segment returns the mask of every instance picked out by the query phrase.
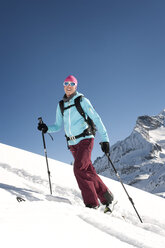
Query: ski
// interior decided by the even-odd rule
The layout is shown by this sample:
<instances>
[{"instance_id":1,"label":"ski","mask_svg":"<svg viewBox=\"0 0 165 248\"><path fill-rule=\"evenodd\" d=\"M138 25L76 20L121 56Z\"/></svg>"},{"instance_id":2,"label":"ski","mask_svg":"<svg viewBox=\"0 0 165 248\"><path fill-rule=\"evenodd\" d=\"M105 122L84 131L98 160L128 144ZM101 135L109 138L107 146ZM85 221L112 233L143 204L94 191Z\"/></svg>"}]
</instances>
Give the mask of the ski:
<instances>
[{"instance_id":1,"label":"ski","mask_svg":"<svg viewBox=\"0 0 165 248\"><path fill-rule=\"evenodd\" d=\"M46 200L51 201L60 202L67 203L72 205L71 201L67 198L63 197L50 195L46 195L45 198Z\"/></svg>"},{"instance_id":2,"label":"ski","mask_svg":"<svg viewBox=\"0 0 165 248\"><path fill-rule=\"evenodd\" d=\"M119 214L119 210L118 212L116 208L115 210L115 208L118 203L118 201L116 200L112 202L113 203L109 205L111 206L106 206L104 210L104 214L107 214L113 217L121 219L126 221L126 217L123 215ZM115 212L116 210L116 214Z\"/></svg>"},{"instance_id":3,"label":"ski","mask_svg":"<svg viewBox=\"0 0 165 248\"><path fill-rule=\"evenodd\" d=\"M21 202L26 200L22 198L23 197L17 196L16 198L18 202Z\"/></svg>"},{"instance_id":4,"label":"ski","mask_svg":"<svg viewBox=\"0 0 165 248\"><path fill-rule=\"evenodd\" d=\"M104 210L105 215L107 213L112 213L114 211L115 207L118 202L116 199L115 201L111 202L113 203L109 205L111 206L106 206Z\"/></svg>"},{"instance_id":5,"label":"ski","mask_svg":"<svg viewBox=\"0 0 165 248\"><path fill-rule=\"evenodd\" d=\"M40 198L40 200L45 200L49 201L60 202L70 204L72 204L70 200L67 198L58 196L48 195L44 195L44 198ZM19 203L25 201L23 202L27 201L23 198L19 196L17 196L16 199Z\"/></svg>"}]
</instances>

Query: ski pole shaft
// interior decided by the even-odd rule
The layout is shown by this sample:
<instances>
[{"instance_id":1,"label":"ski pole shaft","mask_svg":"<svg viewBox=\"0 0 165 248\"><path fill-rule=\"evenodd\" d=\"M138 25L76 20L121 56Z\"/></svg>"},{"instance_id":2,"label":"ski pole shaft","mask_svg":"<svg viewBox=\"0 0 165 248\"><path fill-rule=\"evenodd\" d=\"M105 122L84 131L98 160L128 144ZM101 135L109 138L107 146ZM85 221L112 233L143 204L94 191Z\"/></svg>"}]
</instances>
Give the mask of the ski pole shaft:
<instances>
[{"instance_id":1,"label":"ski pole shaft","mask_svg":"<svg viewBox=\"0 0 165 248\"><path fill-rule=\"evenodd\" d=\"M121 184L124 189L125 193L127 194L128 198L130 201L139 219L142 224L143 222L134 204L133 200L129 195L121 179L121 178L118 173L115 167L110 158L110 155L108 154L105 155L107 156L109 161L112 166L112 167L115 172L115 173L119 180Z\"/></svg>"},{"instance_id":2,"label":"ski pole shaft","mask_svg":"<svg viewBox=\"0 0 165 248\"><path fill-rule=\"evenodd\" d=\"M48 163L47 152L45 141L45 139L43 131L42 130L42 135L44 147L44 151L46 160L47 169L49 182L50 192L51 195L52 193L52 189L50 176L50 172Z\"/></svg>"},{"instance_id":3,"label":"ski pole shaft","mask_svg":"<svg viewBox=\"0 0 165 248\"><path fill-rule=\"evenodd\" d=\"M42 131L42 135L44 150L46 160L47 170L49 183L50 191L51 196L52 194L52 189L50 175L49 164L48 163L47 152L45 139L43 129ZM43 122L41 117L38 118L40 124L41 123L42 125Z\"/></svg>"}]
</instances>

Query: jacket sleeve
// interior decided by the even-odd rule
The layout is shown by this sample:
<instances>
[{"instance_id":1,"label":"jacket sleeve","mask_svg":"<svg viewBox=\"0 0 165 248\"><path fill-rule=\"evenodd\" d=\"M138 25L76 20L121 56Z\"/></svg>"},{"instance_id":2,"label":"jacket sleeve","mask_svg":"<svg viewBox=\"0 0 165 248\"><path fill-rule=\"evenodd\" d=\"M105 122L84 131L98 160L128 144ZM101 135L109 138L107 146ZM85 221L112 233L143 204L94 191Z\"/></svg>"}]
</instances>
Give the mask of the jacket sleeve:
<instances>
[{"instance_id":1,"label":"jacket sleeve","mask_svg":"<svg viewBox=\"0 0 165 248\"><path fill-rule=\"evenodd\" d=\"M107 132L107 131L100 117L93 107L89 100L86 98L84 96L82 102L81 100L81 105L84 111L93 121L96 126L97 129L101 137L102 142L109 142L109 138Z\"/></svg>"},{"instance_id":2,"label":"jacket sleeve","mask_svg":"<svg viewBox=\"0 0 165 248\"><path fill-rule=\"evenodd\" d=\"M56 120L55 124L51 125L48 126L48 131L49 133L58 132L62 127L63 122L63 118L60 108L59 104L57 105L56 116Z\"/></svg>"}]
</instances>

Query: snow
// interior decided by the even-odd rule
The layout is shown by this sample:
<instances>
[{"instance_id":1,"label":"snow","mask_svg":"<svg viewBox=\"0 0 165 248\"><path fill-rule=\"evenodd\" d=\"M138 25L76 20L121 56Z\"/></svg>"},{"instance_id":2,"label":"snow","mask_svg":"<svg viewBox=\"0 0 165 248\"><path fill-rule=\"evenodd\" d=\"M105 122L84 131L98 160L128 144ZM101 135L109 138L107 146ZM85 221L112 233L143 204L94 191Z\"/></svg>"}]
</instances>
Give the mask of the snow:
<instances>
[{"instance_id":1,"label":"snow","mask_svg":"<svg viewBox=\"0 0 165 248\"><path fill-rule=\"evenodd\" d=\"M103 213L103 206L96 210L85 208L75 179L73 173L72 166L50 159L48 160L51 174L51 179L53 191L53 196L50 195L45 157L2 144L0 144L0 223L1 247L5 248L12 247L32 247L84 247L110 247L131 248L135 247L142 248L165 248L165 217L164 213L165 205L165 199L127 185L125 186L129 194L133 199L135 205L144 223L140 222L131 204L120 183L108 178L102 177L103 180L113 193L118 201L113 213L110 215ZM27 201L18 202L16 199L17 196L23 197Z\"/></svg>"},{"instance_id":2,"label":"snow","mask_svg":"<svg viewBox=\"0 0 165 248\"><path fill-rule=\"evenodd\" d=\"M151 138L150 138L152 142L158 143L164 150L165 148L165 128L164 126L160 126L162 127L156 129L156 130L149 131L149 134Z\"/></svg>"}]
</instances>

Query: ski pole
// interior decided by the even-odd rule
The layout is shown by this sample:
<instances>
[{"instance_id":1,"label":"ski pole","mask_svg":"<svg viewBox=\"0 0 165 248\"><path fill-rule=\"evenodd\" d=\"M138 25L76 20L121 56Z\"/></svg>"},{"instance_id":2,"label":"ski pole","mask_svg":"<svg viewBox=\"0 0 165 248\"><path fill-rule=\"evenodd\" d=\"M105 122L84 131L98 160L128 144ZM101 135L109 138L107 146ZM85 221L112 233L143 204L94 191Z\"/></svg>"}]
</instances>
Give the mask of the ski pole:
<instances>
[{"instance_id":1,"label":"ski pole","mask_svg":"<svg viewBox=\"0 0 165 248\"><path fill-rule=\"evenodd\" d=\"M110 158L110 154L109 153L105 155L107 156L109 161L112 166L112 167L115 172L115 173L124 189L124 190L126 193L128 197L128 198L130 201L139 219L142 224L143 222L134 204L133 200L129 195L121 179L121 178L118 173L115 167Z\"/></svg>"},{"instance_id":2,"label":"ski pole","mask_svg":"<svg viewBox=\"0 0 165 248\"><path fill-rule=\"evenodd\" d=\"M42 132L42 136L43 142L44 150L46 161L48 175L49 183L50 191L51 196L52 194L52 189L50 176L50 172L48 163L47 152L45 139L43 129ZM39 117L38 119L40 124L44 124L43 123L42 117Z\"/></svg>"}]
</instances>

